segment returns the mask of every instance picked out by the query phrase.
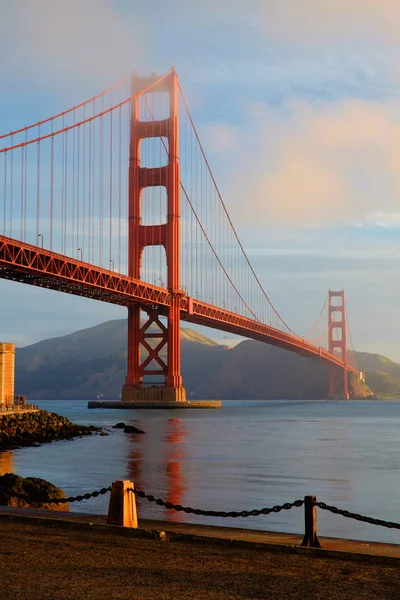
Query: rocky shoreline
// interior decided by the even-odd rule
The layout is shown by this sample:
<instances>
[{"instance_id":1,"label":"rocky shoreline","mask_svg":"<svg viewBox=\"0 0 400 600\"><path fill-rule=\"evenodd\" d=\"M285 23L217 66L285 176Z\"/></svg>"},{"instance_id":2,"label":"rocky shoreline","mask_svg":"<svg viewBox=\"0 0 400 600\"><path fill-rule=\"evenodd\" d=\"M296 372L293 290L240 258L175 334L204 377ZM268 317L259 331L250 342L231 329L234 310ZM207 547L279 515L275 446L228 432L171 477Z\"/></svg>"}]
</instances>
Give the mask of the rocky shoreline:
<instances>
[{"instance_id":1,"label":"rocky shoreline","mask_svg":"<svg viewBox=\"0 0 400 600\"><path fill-rule=\"evenodd\" d=\"M76 425L63 416L43 410L32 412L27 412L20 414L12 413L14 414L0 416L0 451L15 449L20 447L35 446L44 443L50 443L54 441L71 439L78 437L91 435L95 432L101 432L100 428L93 426Z\"/></svg>"}]
</instances>

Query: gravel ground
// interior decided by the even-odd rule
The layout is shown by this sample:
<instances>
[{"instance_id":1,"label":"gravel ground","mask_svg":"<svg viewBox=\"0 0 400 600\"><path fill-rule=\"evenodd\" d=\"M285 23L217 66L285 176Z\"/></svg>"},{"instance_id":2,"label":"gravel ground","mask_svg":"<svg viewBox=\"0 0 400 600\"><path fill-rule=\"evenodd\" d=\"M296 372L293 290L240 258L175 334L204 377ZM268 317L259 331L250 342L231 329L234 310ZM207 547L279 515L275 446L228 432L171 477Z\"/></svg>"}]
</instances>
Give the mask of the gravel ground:
<instances>
[{"instance_id":1,"label":"gravel ground","mask_svg":"<svg viewBox=\"0 0 400 600\"><path fill-rule=\"evenodd\" d=\"M291 600L400 600L400 568L392 565L365 563L292 554L270 553L264 550L222 546L216 544L172 542L121 536L99 531L69 529L9 521L0 521L0 600L187 600L199 599L216 600L256 599Z\"/></svg>"}]
</instances>

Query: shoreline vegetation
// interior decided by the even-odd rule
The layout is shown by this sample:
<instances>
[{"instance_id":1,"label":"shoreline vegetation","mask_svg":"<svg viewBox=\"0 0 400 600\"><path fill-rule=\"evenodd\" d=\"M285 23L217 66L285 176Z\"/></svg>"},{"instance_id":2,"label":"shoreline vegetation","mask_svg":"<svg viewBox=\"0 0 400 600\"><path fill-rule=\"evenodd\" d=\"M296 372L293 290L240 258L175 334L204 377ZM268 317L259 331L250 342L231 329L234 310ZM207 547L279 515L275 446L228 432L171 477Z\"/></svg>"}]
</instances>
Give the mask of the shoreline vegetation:
<instances>
[{"instance_id":1,"label":"shoreline vegetation","mask_svg":"<svg viewBox=\"0 0 400 600\"><path fill-rule=\"evenodd\" d=\"M6 414L0 416L0 452L7 450L16 449L21 447L38 446L44 443L49 443L60 440L69 440L77 437L88 436L103 430L93 425L89 426L77 425L71 422L67 418L45 410L38 410L40 411L30 412Z\"/></svg>"}]
</instances>

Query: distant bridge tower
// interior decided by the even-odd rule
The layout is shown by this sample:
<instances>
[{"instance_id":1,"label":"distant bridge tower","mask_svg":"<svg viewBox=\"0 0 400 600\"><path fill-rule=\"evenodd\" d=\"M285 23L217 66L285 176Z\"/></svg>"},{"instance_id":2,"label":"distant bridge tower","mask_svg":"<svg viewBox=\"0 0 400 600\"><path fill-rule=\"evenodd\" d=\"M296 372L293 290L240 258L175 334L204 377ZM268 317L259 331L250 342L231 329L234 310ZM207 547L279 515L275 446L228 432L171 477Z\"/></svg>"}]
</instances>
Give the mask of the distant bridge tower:
<instances>
[{"instance_id":1,"label":"distant bridge tower","mask_svg":"<svg viewBox=\"0 0 400 600\"><path fill-rule=\"evenodd\" d=\"M128 356L127 375L122 395L122 401L173 401L186 402L186 391L182 384L180 369L180 298L183 293L180 287L180 177L178 135L178 81L176 72L173 71L150 90L152 94L169 93L169 116L162 120L140 121L140 94L132 101L130 143L129 184L129 223L128 227L129 241L128 275L140 280L143 251L145 247L161 245L165 248L167 267L167 285L171 298L171 304L164 312L168 318L166 326L160 320L160 309L144 307L148 314L148 319L143 325L140 320L141 308L138 304L132 304L128 309ZM166 191L167 208L166 222L158 225L142 225L142 192L148 186L163 186ZM165 139L168 157L168 164L154 167L141 166L140 150L142 139L157 138ZM132 95L144 90L157 81L157 77L146 78L132 77ZM147 387L142 383L145 375L161 377L164 383L155 387Z\"/></svg>"},{"instance_id":2,"label":"distant bridge tower","mask_svg":"<svg viewBox=\"0 0 400 600\"><path fill-rule=\"evenodd\" d=\"M329 352L336 355L342 359L345 365L344 368L333 366L330 367L330 378L329 399L349 399L347 372L347 367L346 314L344 290L336 292L329 290L328 318Z\"/></svg>"}]
</instances>

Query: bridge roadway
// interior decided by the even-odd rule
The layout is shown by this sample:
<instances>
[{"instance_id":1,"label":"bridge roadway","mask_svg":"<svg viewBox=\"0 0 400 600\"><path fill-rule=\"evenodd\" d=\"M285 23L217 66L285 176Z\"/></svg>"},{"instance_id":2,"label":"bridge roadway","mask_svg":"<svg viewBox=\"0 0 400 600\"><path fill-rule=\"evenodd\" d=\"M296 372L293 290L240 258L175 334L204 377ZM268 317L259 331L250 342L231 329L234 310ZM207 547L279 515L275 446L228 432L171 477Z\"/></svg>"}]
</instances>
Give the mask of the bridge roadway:
<instances>
[{"instance_id":1,"label":"bridge roadway","mask_svg":"<svg viewBox=\"0 0 400 600\"><path fill-rule=\"evenodd\" d=\"M167 289L80 261L70 257L0 235L0 278L81 296L123 306L138 303L144 307L156 306L162 314L166 314L171 302L171 294ZM346 367L348 371L356 374L357 370L341 361L338 357L299 337L288 334L263 323L189 297L182 291L181 298L181 319L185 321L235 334L283 348L303 356L311 358L329 366Z\"/></svg>"}]
</instances>

